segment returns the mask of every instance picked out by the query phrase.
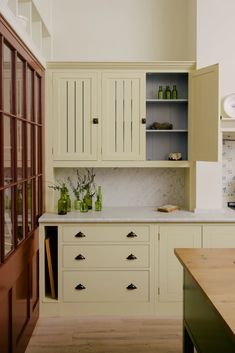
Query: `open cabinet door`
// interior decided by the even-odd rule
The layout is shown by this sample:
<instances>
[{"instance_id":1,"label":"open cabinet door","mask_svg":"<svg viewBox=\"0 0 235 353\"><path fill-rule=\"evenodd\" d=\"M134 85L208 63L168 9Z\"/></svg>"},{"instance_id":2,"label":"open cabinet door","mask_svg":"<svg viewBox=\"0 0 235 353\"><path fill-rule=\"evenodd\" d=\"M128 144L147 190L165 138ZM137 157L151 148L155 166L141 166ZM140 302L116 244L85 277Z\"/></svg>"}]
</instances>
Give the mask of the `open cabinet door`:
<instances>
[{"instance_id":1,"label":"open cabinet door","mask_svg":"<svg viewBox=\"0 0 235 353\"><path fill-rule=\"evenodd\" d=\"M218 64L210 66L191 72L189 78L189 133L189 159L192 161L206 161L213 162L218 161L219 155L219 67Z\"/></svg>"}]
</instances>

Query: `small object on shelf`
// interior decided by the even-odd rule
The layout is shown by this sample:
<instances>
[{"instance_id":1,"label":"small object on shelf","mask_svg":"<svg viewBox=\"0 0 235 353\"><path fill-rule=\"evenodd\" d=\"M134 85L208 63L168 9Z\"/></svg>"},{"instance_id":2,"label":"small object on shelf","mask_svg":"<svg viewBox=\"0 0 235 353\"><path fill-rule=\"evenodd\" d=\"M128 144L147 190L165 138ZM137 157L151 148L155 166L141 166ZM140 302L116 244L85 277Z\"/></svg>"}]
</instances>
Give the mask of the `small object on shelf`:
<instances>
[{"instance_id":1,"label":"small object on shelf","mask_svg":"<svg viewBox=\"0 0 235 353\"><path fill-rule=\"evenodd\" d=\"M169 85L167 85L165 91L164 98L167 99L171 99L171 91Z\"/></svg>"},{"instance_id":2,"label":"small object on shelf","mask_svg":"<svg viewBox=\"0 0 235 353\"><path fill-rule=\"evenodd\" d=\"M95 211L101 211L102 209L102 197L101 186L98 186L97 193L97 198L95 202Z\"/></svg>"},{"instance_id":3,"label":"small object on shelf","mask_svg":"<svg viewBox=\"0 0 235 353\"><path fill-rule=\"evenodd\" d=\"M178 93L176 87L176 85L173 85L173 88L171 96L172 99L178 99Z\"/></svg>"},{"instance_id":4,"label":"small object on shelf","mask_svg":"<svg viewBox=\"0 0 235 353\"><path fill-rule=\"evenodd\" d=\"M61 215L66 215L67 213L67 197L66 193L67 188L66 188L64 183L63 183L61 188L60 189L60 197L58 201L58 214Z\"/></svg>"},{"instance_id":5,"label":"small object on shelf","mask_svg":"<svg viewBox=\"0 0 235 353\"><path fill-rule=\"evenodd\" d=\"M161 85L160 84L157 96L158 99L163 99L163 90Z\"/></svg>"},{"instance_id":6,"label":"small object on shelf","mask_svg":"<svg viewBox=\"0 0 235 353\"><path fill-rule=\"evenodd\" d=\"M79 197L75 199L74 202L74 209L76 210L80 210L80 205L81 201Z\"/></svg>"},{"instance_id":7,"label":"small object on shelf","mask_svg":"<svg viewBox=\"0 0 235 353\"><path fill-rule=\"evenodd\" d=\"M168 204L161 206L157 208L157 211L164 212L168 212L166 213L174 211L179 210L179 206L175 205Z\"/></svg>"},{"instance_id":8,"label":"small object on shelf","mask_svg":"<svg viewBox=\"0 0 235 353\"><path fill-rule=\"evenodd\" d=\"M160 122L155 122L151 124L149 128L153 130L169 130L173 129L173 124L168 122L158 123Z\"/></svg>"},{"instance_id":9,"label":"small object on shelf","mask_svg":"<svg viewBox=\"0 0 235 353\"><path fill-rule=\"evenodd\" d=\"M80 203L80 212L83 213L88 212L88 206L86 201L82 200Z\"/></svg>"},{"instance_id":10,"label":"small object on shelf","mask_svg":"<svg viewBox=\"0 0 235 353\"><path fill-rule=\"evenodd\" d=\"M70 212L71 210L71 201L69 193L67 188L66 187L66 192L67 206L67 212Z\"/></svg>"},{"instance_id":11,"label":"small object on shelf","mask_svg":"<svg viewBox=\"0 0 235 353\"><path fill-rule=\"evenodd\" d=\"M50 238L46 238L45 241L46 255L48 268L49 278L50 283L51 297L52 299L56 299L55 288L54 277L52 263L51 251L50 242Z\"/></svg>"},{"instance_id":12,"label":"small object on shelf","mask_svg":"<svg viewBox=\"0 0 235 353\"><path fill-rule=\"evenodd\" d=\"M172 161L182 160L182 156L181 152L171 152L173 153L169 153L168 158L168 160L174 160Z\"/></svg>"}]
</instances>

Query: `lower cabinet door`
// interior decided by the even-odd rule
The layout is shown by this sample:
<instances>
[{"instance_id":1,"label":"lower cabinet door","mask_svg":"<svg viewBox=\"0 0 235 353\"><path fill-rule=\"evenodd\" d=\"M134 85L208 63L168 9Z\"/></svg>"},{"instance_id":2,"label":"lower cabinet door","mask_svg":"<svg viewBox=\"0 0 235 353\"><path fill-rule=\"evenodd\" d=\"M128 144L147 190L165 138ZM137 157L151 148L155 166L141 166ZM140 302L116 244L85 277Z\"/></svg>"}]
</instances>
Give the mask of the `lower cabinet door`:
<instances>
[{"instance_id":1,"label":"lower cabinet door","mask_svg":"<svg viewBox=\"0 0 235 353\"><path fill-rule=\"evenodd\" d=\"M63 301L66 302L149 302L149 271L140 270L136 271L63 271Z\"/></svg>"},{"instance_id":2,"label":"lower cabinet door","mask_svg":"<svg viewBox=\"0 0 235 353\"><path fill-rule=\"evenodd\" d=\"M159 298L160 302L173 302L182 301L183 295L183 269L180 263L176 257L174 253L175 248L201 248L201 225L186 225L188 224L181 225L173 224L171 225L163 225L159 227L160 233L159 256L160 260L159 267L159 276L160 294Z\"/></svg>"},{"instance_id":3,"label":"lower cabinet door","mask_svg":"<svg viewBox=\"0 0 235 353\"><path fill-rule=\"evenodd\" d=\"M218 224L214 225L203 225L203 247L206 248L234 248L235 246L235 225L233 224Z\"/></svg>"}]
</instances>

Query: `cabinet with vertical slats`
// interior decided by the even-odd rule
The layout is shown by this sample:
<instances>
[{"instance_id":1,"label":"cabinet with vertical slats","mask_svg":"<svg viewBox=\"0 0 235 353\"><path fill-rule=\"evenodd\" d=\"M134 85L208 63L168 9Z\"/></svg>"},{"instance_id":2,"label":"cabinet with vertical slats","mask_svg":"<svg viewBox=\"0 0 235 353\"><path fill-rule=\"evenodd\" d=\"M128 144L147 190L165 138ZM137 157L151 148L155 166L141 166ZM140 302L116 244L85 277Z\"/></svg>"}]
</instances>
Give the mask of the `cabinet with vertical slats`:
<instances>
[{"instance_id":1,"label":"cabinet with vertical slats","mask_svg":"<svg viewBox=\"0 0 235 353\"><path fill-rule=\"evenodd\" d=\"M53 101L53 160L97 160L98 150L97 141L99 121L98 112L98 78L96 72L66 71L54 73L52 81Z\"/></svg>"},{"instance_id":2,"label":"cabinet with vertical slats","mask_svg":"<svg viewBox=\"0 0 235 353\"><path fill-rule=\"evenodd\" d=\"M102 73L102 160L145 160L145 80L145 74L140 72L121 72L115 71Z\"/></svg>"}]
</instances>

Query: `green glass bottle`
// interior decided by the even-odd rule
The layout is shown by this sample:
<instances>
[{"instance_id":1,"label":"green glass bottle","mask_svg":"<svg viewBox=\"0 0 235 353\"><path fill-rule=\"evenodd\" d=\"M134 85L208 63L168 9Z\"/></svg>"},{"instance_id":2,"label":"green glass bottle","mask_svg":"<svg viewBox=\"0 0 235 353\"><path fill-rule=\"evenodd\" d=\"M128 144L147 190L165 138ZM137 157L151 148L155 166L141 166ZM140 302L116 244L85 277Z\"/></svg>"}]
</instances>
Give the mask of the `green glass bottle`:
<instances>
[{"instance_id":1,"label":"green glass bottle","mask_svg":"<svg viewBox=\"0 0 235 353\"><path fill-rule=\"evenodd\" d=\"M70 212L71 210L71 199L69 194L68 189L69 188L65 187L66 191L66 195L67 205L67 212Z\"/></svg>"},{"instance_id":2,"label":"green glass bottle","mask_svg":"<svg viewBox=\"0 0 235 353\"><path fill-rule=\"evenodd\" d=\"M85 198L84 196L84 200L86 203L89 211L90 210L92 209L92 196L90 192L90 188L87 188L86 191Z\"/></svg>"},{"instance_id":3,"label":"green glass bottle","mask_svg":"<svg viewBox=\"0 0 235 353\"><path fill-rule=\"evenodd\" d=\"M66 189L63 185L62 188L60 190L60 197L58 201L58 214L61 215L66 215L67 213L67 200Z\"/></svg>"},{"instance_id":4,"label":"green glass bottle","mask_svg":"<svg viewBox=\"0 0 235 353\"><path fill-rule=\"evenodd\" d=\"M178 93L176 87L176 85L173 85L172 95L171 98L173 99L177 99L178 97Z\"/></svg>"},{"instance_id":5,"label":"green glass bottle","mask_svg":"<svg viewBox=\"0 0 235 353\"><path fill-rule=\"evenodd\" d=\"M82 200L80 203L80 212L83 213L88 212L88 206L85 200Z\"/></svg>"},{"instance_id":6,"label":"green glass bottle","mask_svg":"<svg viewBox=\"0 0 235 353\"><path fill-rule=\"evenodd\" d=\"M98 186L97 193L97 198L95 202L95 211L101 211L102 209L102 197L101 186Z\"/></svg>"},{"instance_id":7,"label":"green glass bottle","mask_svg":"<svg viewBox=\"0 0 235 353\"><path fill-rule=\"evenodd\" d=\"M163 99L163 90L161 85L159 86L158 95L158 99Z\"/></svg>"},{"instance_id":8,"label":"green glass bottle","mask_svg":"<svg viewBox=\"0 0 235 353\"><path fill-rule=\"evenodd\" d=\"M167 85L165 91L165 97L163 98L167 99L171 99L171 91L169 85Z\"/></svg>"}]
</instances>

